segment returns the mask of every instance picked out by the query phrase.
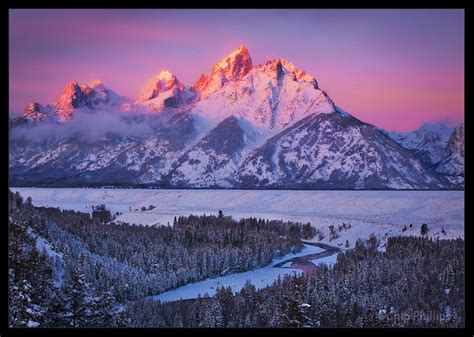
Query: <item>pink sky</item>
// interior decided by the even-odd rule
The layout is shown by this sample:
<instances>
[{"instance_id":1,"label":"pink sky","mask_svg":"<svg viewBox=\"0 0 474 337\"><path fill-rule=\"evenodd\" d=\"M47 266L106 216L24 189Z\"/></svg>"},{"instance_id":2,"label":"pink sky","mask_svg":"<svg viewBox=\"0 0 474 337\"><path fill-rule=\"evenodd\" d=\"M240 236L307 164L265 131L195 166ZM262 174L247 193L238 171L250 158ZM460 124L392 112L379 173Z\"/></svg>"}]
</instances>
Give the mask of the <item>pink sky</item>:
<instances>
[{"instance_id":1,"label":"pink sky","mask_svg":"<svg viewBox=\"0 0 474 337\"><path fill-rule=\"evenodd\" d=\"M186 85L193 85L201 72L209 73L213 65L241 44L247 45L255 65L277 57L285 58L317 79L322 89L327 91L336 104L359 119L390 130L409 131L427 122L441 122L453 126L464 120L464 10L19 10L10 10L9 76L10 116L18 115L30 100L45 104L55 99L70 80L74 79L81 83L97 79L118 93L135 99L150 79L162 69L169 69Z\"/></svg>"}]
</instances>

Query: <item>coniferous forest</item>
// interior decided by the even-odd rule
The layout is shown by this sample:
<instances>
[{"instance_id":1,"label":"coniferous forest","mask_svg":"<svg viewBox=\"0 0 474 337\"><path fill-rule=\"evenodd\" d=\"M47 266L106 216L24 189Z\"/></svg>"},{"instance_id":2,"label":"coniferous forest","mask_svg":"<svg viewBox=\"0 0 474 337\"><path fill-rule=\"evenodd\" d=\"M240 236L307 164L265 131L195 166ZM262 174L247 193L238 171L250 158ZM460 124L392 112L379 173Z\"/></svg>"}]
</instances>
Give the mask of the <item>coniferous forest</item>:
<instances>
[{"instance_id":1,"label":"coniferous forest","mask_svg":"<svg viewBox=\"0 0 474 337\"><path fill-rule=\"evenodd\" d=\"M216 215L177 217L172 226L139 226L113 222L113 216L100 204L92 214L33 206L31 198L25 200L17 193L9 192L9 254L8 258L9 322L10 327L322 327L463 327L465 322L464 309L464 240L434 240L423 237L391 237L382 251L376 238L357 242L355 248L339 253L336 264L331 267L321 265L310 273L280 278L270 286L258 290L249 282L237 293L226 287L219 288L214 296L166 303L151 300L147 297L207 278L251 270L268 265L273 259L303 249L301 240L316 237L316 229L307 224L249 218L236 221L222 212Z\"/></svg>"}]
</instances>

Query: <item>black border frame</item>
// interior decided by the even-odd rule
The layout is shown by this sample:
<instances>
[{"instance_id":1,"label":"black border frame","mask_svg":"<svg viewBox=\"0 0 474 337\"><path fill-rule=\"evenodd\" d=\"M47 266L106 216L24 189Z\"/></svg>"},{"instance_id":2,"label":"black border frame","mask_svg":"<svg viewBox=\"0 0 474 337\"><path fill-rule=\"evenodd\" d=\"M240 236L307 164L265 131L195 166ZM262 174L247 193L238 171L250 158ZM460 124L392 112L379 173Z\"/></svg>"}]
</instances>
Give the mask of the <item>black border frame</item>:
<instances>
[{"instance_id":1,"label":"black border frame","mask_svg":"<svg viewBox=\"0 0 474 337\"><path fill-rule=\"evenodd\" d=\"M207 336L227 334L236 336L248 333L260 335L279 336L298 334L307 335L314 334L332 336L352 334L367 336L395 336L404 335L409 336L423 334L431 336L474 336L474 327L470 319L473 312L469 296L472 294L468 286L470 279L468 267L465 271L465 318L466 326L462 328L353 328L344 329L338 328L312 329L258 328L216 328L212 329L182 328L77 328L73 329L69 328L8 328L8 286L6 281L8 276L7 260L8 252L8 227L4 223L2 227L4 240L2 246L3 250L1 260L2 275L0 279L2 304L1 317L0 337L7 336L70 336L95 335L126 336L177 335ZM429 9L464 9L465 33L465 53L464 57L465 73L465 79L472 68L471 64L474 59L472 45L474 40L473 35L469 30L469 11L463 2L455 1L443 2L450 7L441 6L431 7L416 6L414 2L402 1L383 2L391 7L383 9ZM471 240L472 234L470 215L466 207L466 188L464 188L465 220L465 268L471 263L469 248L466 242ZM11 5L5 10L3 20L4 37L8 42L9 20L9 9L38 8L38 3L25 2L23 6ZM9 185L8 166L8 159L4 165L6 176L2 182L4 186L3 190L6 196ZM5 87L2 91L3 100L6 104L5 108L8 112L8 75L4 82ZM465 80L465 123L466 123L466 111L473 106L468 104L470 96L466 96L470 82ZM379 2L373 8L359 2L353 4L361 5L360 9L382 9ZM8 153L9 130L7 129L2 140ZM98 9L107 7L79 6L73 9ZM4 67L7 71L2 74L8 74L9 60L9 54L5 58ZM240 2L228 4L251 5L243 8L254 8L255 3L245 3ZM316 5L324 5L318 8L336 8L332 6L323 7L334 3L312 3ZM46 6L40 8L63 8L64 3L57 6ZM8 208L5 198L0 204L3 207ZM8 129L9 121L5 119L3 127ZM358 9L347 5L339 9ZM116 7L118 8L129 9L141 7L125 7ZM174 6L158 8L177 8ZM158 5L166 5L163 3L154 3ZM2 214L8 214L7 209ZM86 5L82 1L79 5ZM470 138L465 137L467 143ZM193 8L194 3L188 8ZM141 8L153 8L145 6ZM220 7L208 7L208 9ZM6 154L2 158L8 158ZM281 9L291 9L282 7Z\"/></svg>"}]
</instances>

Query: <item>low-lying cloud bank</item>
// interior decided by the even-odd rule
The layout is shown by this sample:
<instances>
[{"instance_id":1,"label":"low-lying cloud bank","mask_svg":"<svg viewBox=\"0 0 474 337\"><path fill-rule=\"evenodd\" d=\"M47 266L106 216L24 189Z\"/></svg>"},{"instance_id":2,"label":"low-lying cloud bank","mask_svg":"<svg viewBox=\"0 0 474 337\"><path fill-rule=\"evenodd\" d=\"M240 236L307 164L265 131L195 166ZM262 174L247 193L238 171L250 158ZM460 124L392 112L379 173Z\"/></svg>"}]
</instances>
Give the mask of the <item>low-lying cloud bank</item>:
<instances>
[{"instance_id":1,"label":"low-lying cloud bank","mask_svg":"<svg viewBox=\"0 0 474 337\"><path fill-rule=\"evenodd\" d=\"M46 138L58 140L65 139L71 137L78 137L82 140L91 142L99 140L107 136L113 135L120 136L147 136L153 133L152 125L149 118L137 118L137 115L117 112L118 111L100 111L92 113L84 111L77 110L73 118L62 124L59 124L52 121L48 121L38 125L18 127L11 129L10 138L14 140L20 139L27 140L41 140Z\"/></svg>"}]
</instances>

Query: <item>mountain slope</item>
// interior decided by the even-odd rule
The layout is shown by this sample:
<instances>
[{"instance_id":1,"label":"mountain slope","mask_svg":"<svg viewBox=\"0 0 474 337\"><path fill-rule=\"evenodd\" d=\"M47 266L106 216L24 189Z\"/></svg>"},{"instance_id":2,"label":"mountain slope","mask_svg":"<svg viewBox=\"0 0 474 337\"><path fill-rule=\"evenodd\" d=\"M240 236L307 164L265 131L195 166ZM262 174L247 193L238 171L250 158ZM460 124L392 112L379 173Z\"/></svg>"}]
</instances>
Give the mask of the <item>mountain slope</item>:
<instances>
[{"instance_id":1,"label":"mountain slope","mask_svg":"<svg viewBox=\"0 0 474 337\"><path fill-rule=\"evenodd\" d=\"M57 186L62 184L70 186L93 184L139 184L143 183L154 184L160 183L162 177L172 163L179 158L190 140L194 139L195 132L192 120L187 112L170 115L166 113L144 118L140 123L152 125L153 135L131 135L127 136L111 133L97 140L92 141L76 134L63 139L47 139L35 141L16 140L10 143L10 184L20 186L38 185ZM131 126L136 121L130 121Z\"/></svg>"},{"instance_id":2,"label":"mountain slope","mask_svg":"<svg viewBox=\"0 0 474 337\"><path fill-rule=\"evenodd\" d=\"M230 187L234 184L231 178L236 170L245 146L245 133L234 116L231 116L220 123L203 138L199 141L174 164L172 170L167 178L167 180L171 186L200 187L210 187L215 186Z\"/></svg>"},{"instance_id":3,"label":"mountain slope","mask_svg":"<svg viewBox=\"0 0 474 337\"><path fill-rule=\"evenodd\" d=\"M386 132L388 136L407 149L411 150L415 153L419 155L422 160L426 163L434 165L440 161L451 134L453 130L445 125L437 123L432 124L424 124L413 132L398 132L394 131L390 132Z\"/></svg>"},{"instance_id":4,"label":"mountain slope","mask_svg":"<svg viewBox=\"0 0 474 337\"><path fill-rule=\"evenodd\" d=\"M442 173L447 174L453 176L464 176L464 122L455 128L450 137L448 143L440 161L436 167L436 171Z\"/></svg>"},{"instance_id":5,"label":"mountain slope","mask_svg":"<svg viewBox=\"0 0 474 337\"><path fill-rule=\"evenodd\" d=\"M309 116L268 140L263 146L256 150L242 164L237 174L237 180L243 187L268 187L291 188L297 187L306 188L383 189L439 188L446 185L441 177L431 172L419 160L416 156L393 141L374 126L362 122L353 117L334 112L329 114L314 114Z\"/></svg>"}]
</instances>

